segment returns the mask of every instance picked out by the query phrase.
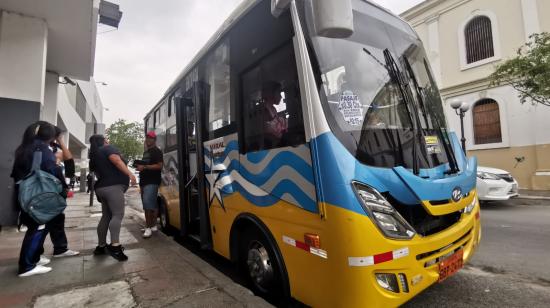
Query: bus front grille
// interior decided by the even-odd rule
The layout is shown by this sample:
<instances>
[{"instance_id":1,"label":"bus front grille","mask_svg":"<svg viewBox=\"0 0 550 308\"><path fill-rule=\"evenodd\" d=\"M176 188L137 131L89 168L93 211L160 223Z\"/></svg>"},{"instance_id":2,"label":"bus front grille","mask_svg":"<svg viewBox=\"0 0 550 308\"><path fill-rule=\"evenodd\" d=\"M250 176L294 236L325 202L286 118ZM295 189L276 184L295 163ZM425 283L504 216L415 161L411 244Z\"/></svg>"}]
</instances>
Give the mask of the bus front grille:
<instances>
[{"instance_id":1,"label":"bus front grille","mask_svg":"<svg viewBox=\"0 0 550 308\"><path fill-rule=\"evenodd\" d=\"M445 230L459 221L461 216L460 211L438 216L434 216L428 213L421 204L409 205L401 204L389 195L385 195L386 198L400 214L415 230L419 234L423 236L431 235Z\"/></svg>"},{"instance_id":2,"label":"bus front grille","mask_svg":"<svg viewBox=\"0 0 550 308\"><path fill-rule=\"evenodd\" d=\"M418 254L416 257L417 261L422 262L424 267L429 267L439 263L458 251L465 248L472 239L472 229L469 229L466 233L456 240L449 244L435 250L430 251Z\"/></svg>"}]
</instances>

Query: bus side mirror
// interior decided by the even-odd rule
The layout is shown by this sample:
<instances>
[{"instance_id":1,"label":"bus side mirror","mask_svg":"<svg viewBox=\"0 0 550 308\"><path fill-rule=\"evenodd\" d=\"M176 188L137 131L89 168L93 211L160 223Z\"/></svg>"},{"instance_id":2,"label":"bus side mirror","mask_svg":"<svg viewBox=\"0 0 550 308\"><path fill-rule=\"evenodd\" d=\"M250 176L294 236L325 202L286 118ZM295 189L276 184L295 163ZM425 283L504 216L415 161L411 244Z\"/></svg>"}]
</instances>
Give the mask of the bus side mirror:
<instances>
[{"instance_id":1,"label":"bus side mirror","mask_svg":"<svg viewBox=\"0 0 550 308\"><path fill-rule=\"evenodd\" d=\"M312 0L315 27L318 35L321 36L331 38L346 38L352 35L354 31L353 18L352 0Z\"/></svg>"}]
</instances>

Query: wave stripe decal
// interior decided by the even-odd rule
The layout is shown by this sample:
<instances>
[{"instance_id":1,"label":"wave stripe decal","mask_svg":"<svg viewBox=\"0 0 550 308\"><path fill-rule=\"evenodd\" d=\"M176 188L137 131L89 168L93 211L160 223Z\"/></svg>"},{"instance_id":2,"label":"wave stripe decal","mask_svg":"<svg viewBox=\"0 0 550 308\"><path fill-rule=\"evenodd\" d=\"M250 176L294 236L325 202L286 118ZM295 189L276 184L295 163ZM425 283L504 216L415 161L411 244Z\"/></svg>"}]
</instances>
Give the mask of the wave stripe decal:
<instances>
[{"instance_id":1,"label":"wave stripe decal","mask_svg":"<svg viewBox=\"0 0 550 308\"><path fill-rule=\"evenodd\" d=\"M316 202L312 199L290 180L283 180L276 185L270 195L263 190L255 189L251 189L250 183L246 184L232 173L233 178L233 182L221 188L224 193L232 188L234 192L237 191L243 195L248 201L253 203L258 206L264 207L271 206L278 202L287 194L291 196L297 203L301 207L309 211L315 211L317 207Z\"/></svg>"},{"instance_id":2,"label":"wave stripe decal","mask_svg":"<svg viewBox=\"0 0 550 308\"><path fill-rule=\"evenodd\" d=\"M309 145L303 145L296 147L288 147L262 151L240 155L238 151L237 134L204 143L205 165L205 171L210 174L206 176L211 186L211 199L215 194L223 204L221 194L227 196L234 192L238 192L250 202L258 206L270 206L282 200L296 205L309 211L317 212L314 178L312 170Z\"/></svg>"}]
</instances>

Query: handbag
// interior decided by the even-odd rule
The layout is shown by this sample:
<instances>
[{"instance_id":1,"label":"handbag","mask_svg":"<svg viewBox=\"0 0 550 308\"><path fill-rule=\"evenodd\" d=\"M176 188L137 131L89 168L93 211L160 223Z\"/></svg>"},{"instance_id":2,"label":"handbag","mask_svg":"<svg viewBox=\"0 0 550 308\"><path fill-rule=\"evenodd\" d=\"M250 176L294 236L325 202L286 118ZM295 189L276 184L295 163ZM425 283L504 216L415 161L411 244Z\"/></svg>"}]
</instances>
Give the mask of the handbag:
<instances>
[{"instance_id":1,"label":"handbag","mask_svg":"<svg viewBox=\"0 0 550 308\"><path fill-rule=\"evenodd\" d=\"M23 179L17 183L19 186L19 193L18 197L23 211L25 212L39 224L41 225L46 223L56 216L62 213L65 209L67 205L66 200L59 194L64 190L61 181L53 175L40 169L42 161L42 152L38 150L34 152L32 166L30 173Z\"/></svg>"}]
</instances>

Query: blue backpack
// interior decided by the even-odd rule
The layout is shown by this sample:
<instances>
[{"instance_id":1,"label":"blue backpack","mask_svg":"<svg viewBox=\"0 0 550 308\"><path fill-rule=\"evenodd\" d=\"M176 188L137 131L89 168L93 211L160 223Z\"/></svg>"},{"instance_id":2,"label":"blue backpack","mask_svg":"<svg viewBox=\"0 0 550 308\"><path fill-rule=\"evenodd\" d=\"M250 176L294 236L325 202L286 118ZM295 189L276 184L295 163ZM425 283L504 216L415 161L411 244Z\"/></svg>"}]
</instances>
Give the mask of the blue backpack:
<instances>
[{"instance_id":1,"label":"blue backpack","mask_svg":"<svg viewBox=\"0 0 550 308\"><path fill-rule=\"evenodd\" d=\"M25 178L18 182L19 186L19 193L18 197L23 211L24 211L39 224L44 224L48 222L53 218L63 212L67 205L66 201L60 194L63 189L61 181L53 175L45 171L41 170L42 154L41 150L34 153L31 171Z\"/></svg>"}]
</instances>

